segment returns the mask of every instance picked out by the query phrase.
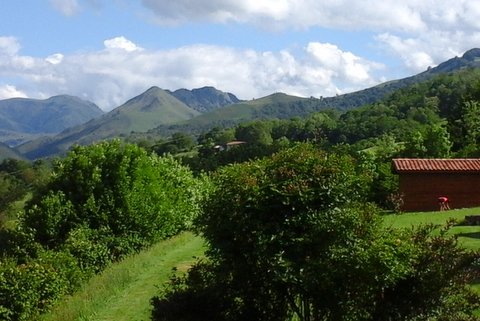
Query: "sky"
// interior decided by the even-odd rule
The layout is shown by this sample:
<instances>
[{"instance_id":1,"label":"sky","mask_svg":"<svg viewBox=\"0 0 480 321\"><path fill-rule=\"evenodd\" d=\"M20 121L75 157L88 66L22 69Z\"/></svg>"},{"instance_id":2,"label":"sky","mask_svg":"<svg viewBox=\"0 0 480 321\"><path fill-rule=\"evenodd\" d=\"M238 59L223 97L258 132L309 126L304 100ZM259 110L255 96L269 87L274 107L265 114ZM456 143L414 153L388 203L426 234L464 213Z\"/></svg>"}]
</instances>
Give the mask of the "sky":
<instances>
[{"instance_id":1,"label":"sky","mask_svg":"<svg viewBox=\"0 0 480 321\"><path fill-rule=\"evenodd\" d=\"M0 99L19 97L42 99L61 94L73 95L93 102L107 112L153 86L171 90L183 88L190 89L212 86L247 100L279 92L305 97L327 97L367 88L386 81L410 76L480 46L480 1L464 0L156 0L3 0L0 9Z\"/></svg>"}]
</instances>

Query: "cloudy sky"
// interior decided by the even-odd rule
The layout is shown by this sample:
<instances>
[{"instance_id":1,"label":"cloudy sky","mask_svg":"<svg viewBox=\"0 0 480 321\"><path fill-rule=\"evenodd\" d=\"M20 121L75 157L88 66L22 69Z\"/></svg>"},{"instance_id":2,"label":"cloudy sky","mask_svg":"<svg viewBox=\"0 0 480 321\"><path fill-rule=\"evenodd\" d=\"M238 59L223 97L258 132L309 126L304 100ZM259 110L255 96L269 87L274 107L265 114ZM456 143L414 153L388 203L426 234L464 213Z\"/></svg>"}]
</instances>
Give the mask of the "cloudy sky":
<instances>
[{"instance_id":1,"label":"cloudy sky","mask_svg":"<svg viewBox=\"0 0 480 321\"><path fill-rule=\"evenodd\" d=\"M45 98L60 94L69 94L93 101L104 110L110 110L154 85L170 90L208 86L233 93L242 99L258 98L278 91L301 96L331 96L369 87L384 81L413 75L480 45L480 1L462 0L203 0L4 0L0 12L0 99L15 97Z\"/></svg>"}]
</instances>

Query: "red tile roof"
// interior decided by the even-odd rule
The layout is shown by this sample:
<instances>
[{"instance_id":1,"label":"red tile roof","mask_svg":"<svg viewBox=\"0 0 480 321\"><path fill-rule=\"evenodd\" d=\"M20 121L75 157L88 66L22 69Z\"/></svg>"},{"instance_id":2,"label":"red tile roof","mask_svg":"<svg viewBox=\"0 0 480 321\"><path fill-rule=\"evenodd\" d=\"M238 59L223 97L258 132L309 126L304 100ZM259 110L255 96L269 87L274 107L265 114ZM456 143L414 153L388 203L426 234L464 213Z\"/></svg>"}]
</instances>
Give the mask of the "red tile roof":
<instances>
[{"instance_id":1,"label":"red tile roof","mask_svg":"<svg viewBox=\"0 0 480 321\"><path fill-rule=\"evenodd\" d=\"M393 159L393 165L396 172L480 172L480 159L422 159L404 158L402 159Z\"/></svg>"}]
</instances>

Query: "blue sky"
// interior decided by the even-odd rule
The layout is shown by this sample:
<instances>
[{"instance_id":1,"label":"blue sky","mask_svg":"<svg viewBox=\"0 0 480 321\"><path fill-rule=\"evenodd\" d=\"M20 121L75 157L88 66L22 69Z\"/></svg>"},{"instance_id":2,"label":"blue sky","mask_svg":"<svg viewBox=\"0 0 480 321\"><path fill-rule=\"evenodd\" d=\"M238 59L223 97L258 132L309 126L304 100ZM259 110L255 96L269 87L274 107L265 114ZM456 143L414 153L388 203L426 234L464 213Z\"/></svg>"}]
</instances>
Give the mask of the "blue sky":
<instances>
[{"instance_id":1,"label":"blue sky","mask_svg":"<svg viewBox=\"0 0 480 321\"><path fill-rule=\"evenodd\" d=\"M0 99L16 97L45 98L60 94L69 94L93 101L104 110L109 110L155 85L165 89L192 88L211 86L233 93L242 99L256 98L277 92L301 96L331 96L361 89L389 80L410 76L480 45L480 2L468 0L349 0L174 0L13 0L3 2L0 12Z\"/></svg>"}]
</instances>

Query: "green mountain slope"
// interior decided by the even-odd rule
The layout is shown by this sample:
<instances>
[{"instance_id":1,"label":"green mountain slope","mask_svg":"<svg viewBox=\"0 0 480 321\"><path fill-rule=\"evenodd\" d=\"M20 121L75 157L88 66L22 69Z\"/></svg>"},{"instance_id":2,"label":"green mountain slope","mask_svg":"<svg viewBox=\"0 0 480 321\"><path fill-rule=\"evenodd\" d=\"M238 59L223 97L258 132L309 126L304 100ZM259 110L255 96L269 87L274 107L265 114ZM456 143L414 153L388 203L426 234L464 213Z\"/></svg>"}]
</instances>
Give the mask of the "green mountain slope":
<instances>
[{"instance_id":1,"label":"green mountain slope","mask_svg":"<svg viewBox=\"0 0 480 321\"><path fill-rule=\"evenodd\" d=\"M426 71L410 77L391 81L369 88L355 92L333 97L323 98L319 106L326 107L330 107L343 110L355 108L363 105L377 102L396 90L418 83L426 81L440 74L456 72L470 68L480 68L480 49L476 48L466 51L462 57L455 57L444 62L433 68L429 67Z\"/></svg>"},{"instance_id":2,"label":"green mountain slope","mask_svg":"<svg viewBox=\"0 0 480 321\"><path fill-rule=\"evenodd\" d=\"M250 120L256 116L262 109L271 106L277 106L283 104L290 104L295 102L308 100L309 99L289 95L282 93L276 93L265 97L253 100L230 105L220 109L215 110L211 112L200 115L194 118L189 121L190 124L205 124L213 122L227 120L236 122L239 121L245 121Z\"/></svg>"},{"instance_id":3,"label":"green mountain slope","mask_svg":"<svg viewBox=\"0 0 480 321\"><path fill-rule=\"evenodd\" d=\"M184 132L192 134L198 134L208 130L215 126L232 126L241 122L257 119L304 117L313 112L329 108L345 111L368 104L372 104L380 101L397 90L419 83L427 81L440 74L452 73L480 67L480 49L471 49L462 56L453 58L421 73L413 76L380 84L376 86L355 92L333 97L319 98L301 98L278 93L259 99L231 105L205 113L182 123L166 126L161 125L152 132L162 136L168 136L176 132Z\"/></svg>"},{"instance_id":4,"label":"green mountain slope","mask_svg":"<svg viewBox=\"0 0 480 321\"><path fill-rule=\"evenodd\" d=\"M35 158L57 154L66 151L73 143L88 144L102 139L148 132L153 135L168 136L176 132L183 132L191 134L198 134L208 130L215 126L228 126L255 119L304 117L311 113L328 108L338 109L344 111L380 101L397 90L415 84L424 82L440 74L457 72L467 69L480 67L480 49L473 49L468 51L461 57L455 57L433 68L414 76L381 84L367 89L348 94L325 98L304 98L278 93L259 99L228 105L202 114L174 97L172 93L153 87L143 94L136 97L109 113L86 124L69 129L52 138L43 138L20 146L18 150L31 158ZM200 90L204 94L193 97L193 92L180 90L185 101L191 98L190 104L200 101L200 97L213 97L220 92L208 87ZM214 95L207 94L213 90Z\"/></svg>"},{"instance_id":5,"label":"green mountain slope","mask_svg":"<svg viewBox=\"0 0 480 321\"><path fill-rule=\"evenodd\" d=\"M70 128L59 134L50 138L42 138L28 143L18 147L19 151L31 159L63 153L69 149L71 145L76 144L86 145L100 140L129 135L133 132L145 132L162 124L169 124L189 119L200 113L187 106L165 91L157 87L152 87L140 95L131 99L124 104L99 118L90 121L84 124Z\"/></svg>"},{"instance_id":6,"label":"green mountain slope","mask_svg":"<svg viewBox=\"0 0 480 321\"><path fill-rule=\"evenodd\" d=\"M73 96L61 95L42 100L22 98L16 98L0 100L0 141L4 142L10 145L16 145L31 137L31 135L59 133L67 128L84 123L94 118L101 116L103 112L98 106L91 102Z\"/></svg>"},{"instance_id":7,"label":"green mountain slope","mask_svg":"<svg viewBox=\"0 0 480 321\"><path fill-rule=\"evenodd\" d=\"M15 150L6 145L7 144L0 143L0 161L2 161L5 159L11 158L14 159L18 159L20 160L25 158L19 153Z\"/></svg>"}]
</instances>

